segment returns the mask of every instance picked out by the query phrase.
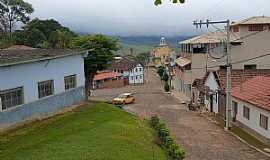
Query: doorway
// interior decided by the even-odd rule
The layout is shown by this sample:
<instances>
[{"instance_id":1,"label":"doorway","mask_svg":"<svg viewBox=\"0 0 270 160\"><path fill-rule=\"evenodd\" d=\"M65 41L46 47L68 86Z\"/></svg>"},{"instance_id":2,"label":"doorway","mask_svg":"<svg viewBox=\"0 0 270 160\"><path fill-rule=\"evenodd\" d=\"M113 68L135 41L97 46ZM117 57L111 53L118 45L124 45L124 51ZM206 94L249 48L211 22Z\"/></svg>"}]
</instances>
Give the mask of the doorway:
<instances>
[{"instance_id":1,"label":"doorway","mask_svg":"<svg viewBox=\"0 0 270 160\"><path fill-rule=\"evenodd\" d=\"M213 95L210 95L210 111L212 114L213 110Z\"/></svg>"}]
</instances>

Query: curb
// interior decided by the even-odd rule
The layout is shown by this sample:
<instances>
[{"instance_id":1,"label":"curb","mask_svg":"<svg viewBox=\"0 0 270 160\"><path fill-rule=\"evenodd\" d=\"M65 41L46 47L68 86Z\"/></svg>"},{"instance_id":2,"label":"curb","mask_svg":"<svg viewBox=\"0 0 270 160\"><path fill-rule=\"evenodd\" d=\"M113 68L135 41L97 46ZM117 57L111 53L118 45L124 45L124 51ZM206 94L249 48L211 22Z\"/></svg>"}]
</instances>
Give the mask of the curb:
<instances>
[{"instance_id":1,"label":"curb","mask_svg":"<svg viewBox=\"0 0 270 160\"><path fill-rule=\"evenodd\" d=\"M236 138L240 141L245 144L249 147L263 154L268 157L270 157L270 154L254 146L250 144L240 137L234 133L230 131L225 131L230 134ZM215 124L218 125L219 123L213 120L207 116L202 114L202 117L206 118L206 119Z\"/></svg>"},{"instance_id":2,"label":"curb","mask_svg":"<svg viewBox=\"0 0 270 160\"><path fill-rule=\"evenodd\" d=\"M243 143L245 144L251 148L261 153L270 158L270 154L265 152L265 151L262 150L250 144L237 135L230 131L227 132L229 133L235 137Z\"/></svg>"}]
</instances>

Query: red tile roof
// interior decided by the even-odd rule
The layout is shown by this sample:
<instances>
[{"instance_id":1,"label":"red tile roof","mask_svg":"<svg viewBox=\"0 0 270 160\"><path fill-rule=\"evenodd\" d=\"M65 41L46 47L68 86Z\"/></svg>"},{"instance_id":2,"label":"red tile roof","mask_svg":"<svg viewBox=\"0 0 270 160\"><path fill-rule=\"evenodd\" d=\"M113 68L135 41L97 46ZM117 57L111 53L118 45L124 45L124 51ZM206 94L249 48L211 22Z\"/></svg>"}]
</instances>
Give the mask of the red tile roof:
<instances>
[{"instance_id":1,"label":"red tile roof","mask_svg":"<svg viewBox=\"0 0 270 160\"><path fill-rule=\"evenodd\" d=\"M237 87L233 88L232 92L232 96L236 98L249 103L266 110L269 111L270 111L270 77L262 76L257 76L257 77L250 79L245 82L241 85Z\"/></svg>"},{"instance_id":2,"label":"red tile roof","mask_svg":"<svg viewBox=\"0 0 270 160\"><path fill-rule=\"evenodd\" d=\"M100 72L95 75L94 79L95 81L100 80L109 79L114 78L121 77L121 74L116 72L110 71L102 71L104 72Z\"/></svg>"},{"instance_id":3,"label":"red tile roof","mask_svg":"<svg viewBox=\"0 0 270 160\"><path fill-rule=\"evenodd\" d=\"M249 70L233 69L231 73L232 88L233 87L239 86L239 85L247 80L257 76L270 76L270 69L261 69ZM216 75L218 79L218 81L220 85L220 89L224 90L226 87L226 70L222 69L215 72Z\"/></svg>"}]
</instances>

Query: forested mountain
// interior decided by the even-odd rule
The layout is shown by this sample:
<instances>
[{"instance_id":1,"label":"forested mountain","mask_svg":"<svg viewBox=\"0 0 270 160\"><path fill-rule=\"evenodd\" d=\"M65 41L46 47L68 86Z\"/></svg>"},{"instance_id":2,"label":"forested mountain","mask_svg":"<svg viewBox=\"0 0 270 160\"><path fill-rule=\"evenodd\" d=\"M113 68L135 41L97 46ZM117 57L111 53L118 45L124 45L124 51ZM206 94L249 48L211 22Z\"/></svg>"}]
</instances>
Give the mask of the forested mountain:
<instances>
[{"instance_id":1,"label":"forested mountain","mask_svg":"<svg viewBox=\"0 0 270 160\"><path fill-rule=\"evenodd\" d=\"M121 47L120 54L129 54L130 52L130 48L132 48L134 53L136 54L139 53L151 51L154 47L159 45L161 36L129 36L123 37L125 36L118 36L120 37L116 37L119 39ZM170 47L175 48L177 51L179 47L178 42L187 39L191 37L185 36L175 36L173 37L166 37L166 40Z\"/></svg>"}]
</instances>

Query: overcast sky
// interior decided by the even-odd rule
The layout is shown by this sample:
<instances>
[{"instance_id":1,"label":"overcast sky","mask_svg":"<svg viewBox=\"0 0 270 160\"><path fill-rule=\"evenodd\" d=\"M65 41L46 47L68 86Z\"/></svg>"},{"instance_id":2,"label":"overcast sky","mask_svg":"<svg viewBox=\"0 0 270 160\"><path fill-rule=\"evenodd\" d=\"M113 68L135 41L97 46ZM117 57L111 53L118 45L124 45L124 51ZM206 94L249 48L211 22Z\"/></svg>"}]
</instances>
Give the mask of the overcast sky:
<instances>
[{"instance_id":1,"label":"overcast sky","mask_svg":"<svg viewBox=\"0 0 270 160\"><path fill-rule=\"evenodd\" d=\"M154 6L153 1L155 0L25 0L32 4L35 10L34 14L31 16L43 19L53 18L57 20L65 26L69 27L76 32L95 33L100 33L112 35L120 35L124 36L137 35L155 35L176 36L198 34L201 30L195 28L192 24L193 20L200 19L222 20L229 19L235 21L252 16L256 16L263 15L270 16L270 0L190 0L186 0L186 4L175 5L167 3L158 7Z\"/></svg>"}]
</instances>

